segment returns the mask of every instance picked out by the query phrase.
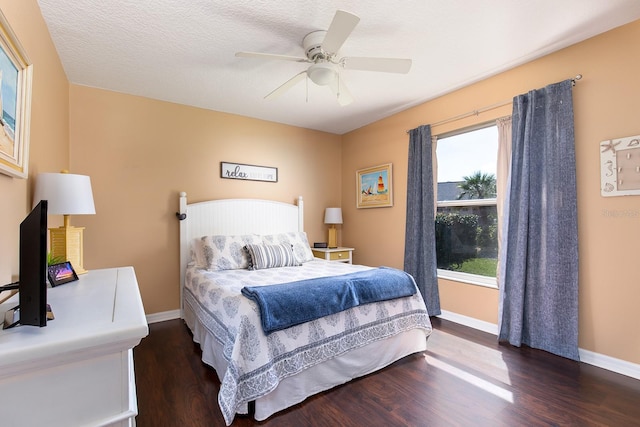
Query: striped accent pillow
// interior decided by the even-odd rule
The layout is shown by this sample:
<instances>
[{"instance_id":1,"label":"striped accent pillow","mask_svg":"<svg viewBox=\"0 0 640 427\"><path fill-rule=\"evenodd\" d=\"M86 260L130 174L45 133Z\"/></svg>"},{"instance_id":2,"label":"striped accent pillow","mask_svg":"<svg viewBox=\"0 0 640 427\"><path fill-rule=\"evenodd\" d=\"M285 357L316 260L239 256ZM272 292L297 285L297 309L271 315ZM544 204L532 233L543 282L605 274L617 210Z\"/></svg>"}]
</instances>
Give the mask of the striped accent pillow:
<instances>
[{"instance_id":1,"label":"striped accent pillow","mask_svg":"<svg viewBox=\"0 0 640 427\"><path fill-rule=\"evenodd\" d=\"M292 245L283 243L283 244L270 245L262 244L246 244L245 249L249 255L249 270L255 270L279 267L296 266L302 265L297 260L294 254Z\"/></svg>"},{"instance_id":2,"label":"striped accent pillow","mask_svg":"<svg viewBox=\"0 0 640 427\"><path fill-rule=\"evenodd\" d=\"M302 263L314 260L314 256L312 252L305 232L288 232L262 236L262 242L266 244L291 243L293 246L294 253L299 262ZM254 242L246 242L250 244Z\"/></svg>"}]
</instances>

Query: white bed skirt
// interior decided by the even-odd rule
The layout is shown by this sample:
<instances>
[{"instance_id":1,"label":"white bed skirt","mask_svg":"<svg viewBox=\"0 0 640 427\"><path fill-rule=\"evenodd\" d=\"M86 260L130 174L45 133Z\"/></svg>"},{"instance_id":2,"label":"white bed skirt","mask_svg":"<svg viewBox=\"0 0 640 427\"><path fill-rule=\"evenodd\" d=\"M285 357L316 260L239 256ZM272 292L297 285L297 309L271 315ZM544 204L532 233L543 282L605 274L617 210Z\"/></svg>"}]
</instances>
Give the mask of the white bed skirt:
<instances>
[{"instance_id":1,"label":"white bed skirt","mask_svg":"<svg viewBox=\"0 0 640 427\"><path fill-rule=\"evenodd\" d=\"M378 370L410 354L425 351L428 334L424 329L413 329L402 333L367 345L312 367L296 375L281 380L276 389L267 395L257 399L255 403L255 420L263 421L275 413L301 402L308 397ZM222 347L208 332L191 310L188 304L184 305L184 320L192 332L194 341L198 343L202 350L202 361L214 368L221 382L228 363L222 358ZM248 405L244 404L238 411L237 414L248 414Z\"/></svg>"}]
</instances>

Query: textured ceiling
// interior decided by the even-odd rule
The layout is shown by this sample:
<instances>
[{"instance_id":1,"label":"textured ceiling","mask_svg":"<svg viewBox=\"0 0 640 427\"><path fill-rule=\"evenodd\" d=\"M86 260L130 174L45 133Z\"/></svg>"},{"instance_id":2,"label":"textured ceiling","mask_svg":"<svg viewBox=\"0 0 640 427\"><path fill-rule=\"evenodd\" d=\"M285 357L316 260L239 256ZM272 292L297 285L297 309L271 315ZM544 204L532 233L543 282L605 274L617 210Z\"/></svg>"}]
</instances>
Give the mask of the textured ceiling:
<instances>
[{"instance_id":1,"label":"textured ceiling","mask_svg":"<svg viewBox=\"0 0 640 427\"><path fill-rule=\"evenodd\" d=\"M412 1L226 0L37 0L70 83L99 88L340 134L344 133L428 100L608 30L640 18L640 0L418 0ZM362 56L412 58L413 64L409 74L393 74L343 69L341 76L356 101L341 107L328 89L303 80L277 100L263 100L264 96L307 67L304 63L234 57L236 51L251 51L303 56L302 38L311 31L328 29L337 8L360 16L360 21L341 49L342 56Z\"/></svg>"}]
</instances>

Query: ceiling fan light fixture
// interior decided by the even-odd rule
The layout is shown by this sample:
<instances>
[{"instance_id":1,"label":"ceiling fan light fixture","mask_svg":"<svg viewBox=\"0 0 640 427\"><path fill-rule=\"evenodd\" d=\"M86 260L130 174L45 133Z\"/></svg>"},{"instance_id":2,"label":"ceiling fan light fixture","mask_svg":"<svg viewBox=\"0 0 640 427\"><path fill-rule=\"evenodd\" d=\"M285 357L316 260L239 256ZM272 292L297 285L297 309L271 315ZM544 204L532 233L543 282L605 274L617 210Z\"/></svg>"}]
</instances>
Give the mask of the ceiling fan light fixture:
<instances>
[{"instance_id":1,"label":"ceiling fan light fixture","mask_svg":"<svg viewBox=\"0 0 640 427\"><path fill-rule=\"evenodd\" d=\"M302 40L302 45L306 57L254 52L237 52L235 56L272 60L270 59L300 62L311 64L307 69L302 71L268 94L264 99L274 99L299 82L304 79L308 89L308 80L319 86L327 86L336 97L341 106L353 102L353 98L343 81L341 73L343 69L407 74L412 64L412 59L367 57L342 57L340 53L341 48L360 20L358 16L342 10L337 10L327 30L319 30L308 33Z\"/></svg>"},{"instance_id":2,"label":"ceiling fan light fixture","mask_svg":"<svg viewBox=\"0 0 640 427\"><path fill-rule=\"evenodd\" d=\"M332 63L316 63L309 67L307 73L310 79L316 84L322 86L328 85L334 81L337 77L337 73Z\"/></svg>"}]
</instances>

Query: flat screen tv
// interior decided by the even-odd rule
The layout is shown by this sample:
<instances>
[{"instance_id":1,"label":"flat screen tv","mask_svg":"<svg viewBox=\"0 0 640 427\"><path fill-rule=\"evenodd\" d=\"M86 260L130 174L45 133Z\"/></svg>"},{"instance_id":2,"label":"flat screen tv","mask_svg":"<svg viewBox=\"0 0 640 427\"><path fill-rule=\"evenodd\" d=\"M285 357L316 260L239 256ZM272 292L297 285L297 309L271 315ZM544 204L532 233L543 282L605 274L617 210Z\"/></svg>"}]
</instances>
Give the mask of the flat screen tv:
<instances>
[{"instance_id":1,"label":"flat screen tv","mask_svg":"<svg viewBox=\"0 0 640 427\"><path fill-rule=\"evenodd\" d=\"M18 324L23 325L46 326L47 320L47 212L48 200L41 200L26 217L20 225L19 248L19 284L18 289L19 305L15 310L20 318L16 321L14 313L13 320L9 325L5 318L5 328L14 326Z\"/></svg>"}]
</instances>

